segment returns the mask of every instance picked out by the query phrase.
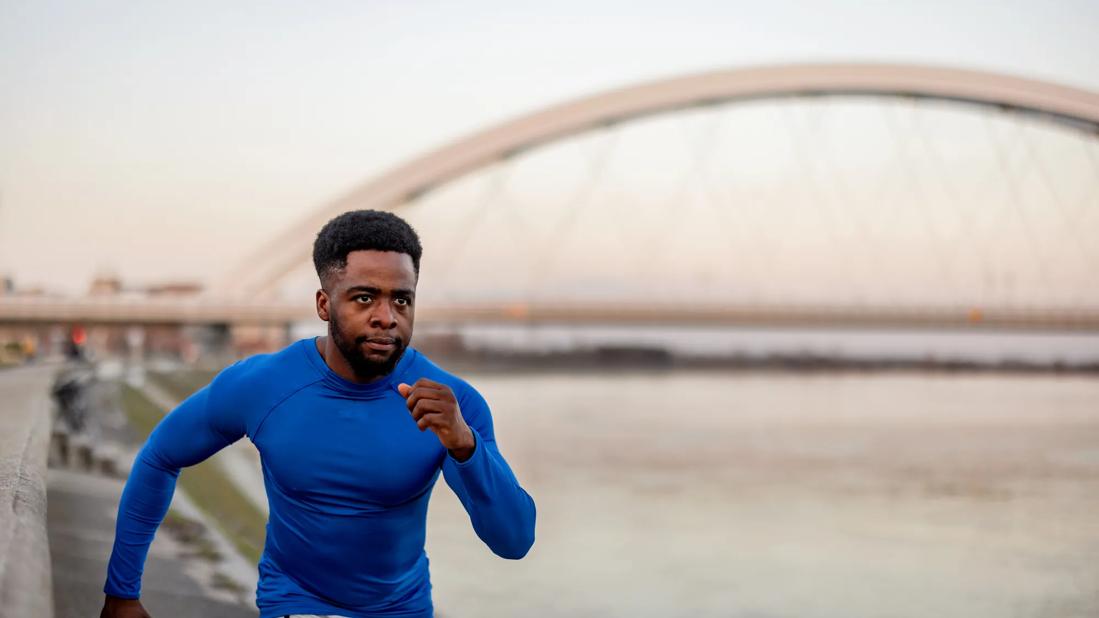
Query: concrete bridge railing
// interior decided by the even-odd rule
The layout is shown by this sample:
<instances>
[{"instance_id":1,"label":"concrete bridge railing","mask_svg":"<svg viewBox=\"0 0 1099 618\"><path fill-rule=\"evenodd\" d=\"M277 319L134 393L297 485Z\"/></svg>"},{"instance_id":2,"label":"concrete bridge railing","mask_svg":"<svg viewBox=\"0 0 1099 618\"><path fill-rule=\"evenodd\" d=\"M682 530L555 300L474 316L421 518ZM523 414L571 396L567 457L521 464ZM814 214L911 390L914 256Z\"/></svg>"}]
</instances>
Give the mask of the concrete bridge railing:
<instances>
[{"instance_id":1,"label":"concrete bridge railing","mask_svg":"<svg viewBox=\"0 0 1099 618\"><path fill-rule=\"evenodd\" d=\"M0 467L0 615L53 618L53 601L50 556L46 524L47 480L47 464L51 430L51 412L50 389L56 367L38 366L0 370Z\"/></svg>"}]
</instances>

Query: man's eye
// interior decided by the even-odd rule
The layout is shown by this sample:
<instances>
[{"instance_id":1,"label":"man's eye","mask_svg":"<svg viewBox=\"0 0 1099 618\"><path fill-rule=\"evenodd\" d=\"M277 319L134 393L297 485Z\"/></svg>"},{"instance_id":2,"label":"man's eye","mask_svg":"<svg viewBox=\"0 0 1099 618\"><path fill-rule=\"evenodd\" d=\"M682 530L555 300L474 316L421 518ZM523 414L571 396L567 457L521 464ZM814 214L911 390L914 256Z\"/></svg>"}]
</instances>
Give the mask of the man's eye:
<instances>
[{"instance_id":1,"label":"man's eye","mask_svg":"<svg viewBox=\"0 0 1099 618\"><path fill-rule=\"evenodd\" d=\"M372 297L368 295L361 295L357 297L355 299L363 302L366 302L372 300Z\"/></svg>"},{"instance_id":2,"label":"man's eye","mask_svg":"<svg viewBox=\"0 0 1099 618\"><path fill-rule=\"evenodd\" d=\"M410 302L410 300L405 298L397 298L396 301L397 304L403 306L407 306Z\"/></svg>"}]
</instances>

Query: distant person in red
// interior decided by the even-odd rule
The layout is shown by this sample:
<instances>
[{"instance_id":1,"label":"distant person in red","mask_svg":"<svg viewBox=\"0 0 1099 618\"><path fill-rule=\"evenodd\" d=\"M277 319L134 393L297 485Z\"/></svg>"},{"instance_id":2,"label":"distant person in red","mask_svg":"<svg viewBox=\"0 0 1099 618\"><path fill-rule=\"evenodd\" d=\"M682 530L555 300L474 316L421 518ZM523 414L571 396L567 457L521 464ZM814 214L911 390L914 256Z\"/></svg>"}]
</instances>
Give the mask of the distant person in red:
<instances>
[{"instance_id":1,"label":"distant person in red","mask_svg":"<svg viewBox=\"0 0 1099 618\"><path fill-rule=\"evenodd\" d=\"M260 452L270 511L256 600L262 618L304 615L423 618L433 616L428 560L424 547L428 500L440 472L465 507L475 532L495 554L508 559L522 559L534 542L536 505L515 477L496 445L491 413L483 397L468 382L443 370L411 345L421 250L418 237L405 221L390 213L370 210L348 212L326 223L314 243L313 260L322 286L316 293L316 314L328 324L328 336L299 340L277 353L254 356L230 366L161 420L137 458L122 495L101 618L148 617L140 599L142 571L149 545L168 508L180 469L200 462L246 435Z\"/></svg>"}]
</instances>

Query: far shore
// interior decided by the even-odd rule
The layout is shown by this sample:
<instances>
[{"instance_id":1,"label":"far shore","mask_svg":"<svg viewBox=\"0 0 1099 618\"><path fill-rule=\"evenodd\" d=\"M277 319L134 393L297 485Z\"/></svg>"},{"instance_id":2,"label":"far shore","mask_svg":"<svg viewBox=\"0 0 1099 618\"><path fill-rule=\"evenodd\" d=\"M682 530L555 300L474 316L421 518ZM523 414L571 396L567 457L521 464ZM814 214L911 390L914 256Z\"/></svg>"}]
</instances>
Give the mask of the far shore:
<instances>
[{"instance_id":1,"label":"far shore","mask_svg":"<svg viewBox=\"0 0 1099 618\"><path fill-rule=\"evenodd\" d=\"M862 358L803 354L744 355L693 357L677 355L663 349L638 346L604 346L570 351L538 352L464 349L451 347L441 348L428 344L422 346L415 342L416 346L437 361L455 369L481 373L524 373L537 372L610 371L718 369L768 371L821 372L886 372L909 371L955 373L1040 374L1072 374L1099 375L1099 363L1040 363L1011 360L992 362L952 358Z\"/></svg>"}]
</instances>

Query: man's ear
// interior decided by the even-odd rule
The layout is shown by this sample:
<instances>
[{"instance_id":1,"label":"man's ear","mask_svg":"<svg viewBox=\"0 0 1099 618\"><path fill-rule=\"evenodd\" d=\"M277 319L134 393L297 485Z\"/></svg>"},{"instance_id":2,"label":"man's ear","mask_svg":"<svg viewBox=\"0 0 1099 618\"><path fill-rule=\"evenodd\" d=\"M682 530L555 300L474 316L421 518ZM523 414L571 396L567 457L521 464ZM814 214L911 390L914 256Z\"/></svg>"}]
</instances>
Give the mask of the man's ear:
<instances>
[{"instance_id":1,"label":"man's ear","mask_svg":"<svg viewBox=\"0 0 1099 618\"><path fill-rule=\"evenodd\" d=\"M318 317L325 322L329 321L330 314L329 297L323 288L316 291L316 308Z\"/></svg>"}]
</instances>

